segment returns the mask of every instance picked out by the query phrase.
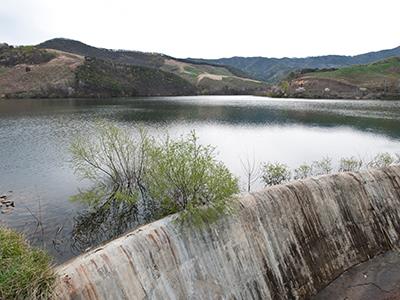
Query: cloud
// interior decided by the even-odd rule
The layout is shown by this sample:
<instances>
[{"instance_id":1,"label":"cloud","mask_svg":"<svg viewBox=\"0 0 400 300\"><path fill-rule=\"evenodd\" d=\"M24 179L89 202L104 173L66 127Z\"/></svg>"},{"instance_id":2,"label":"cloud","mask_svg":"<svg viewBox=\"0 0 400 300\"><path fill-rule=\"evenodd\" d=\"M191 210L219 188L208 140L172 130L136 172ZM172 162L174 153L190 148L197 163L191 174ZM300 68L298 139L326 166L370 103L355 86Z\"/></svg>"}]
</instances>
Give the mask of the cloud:
<instances>
[{"instance_id":1,"label":"cloud","mask_svg":"<svg viewBox=\"0 0 400 300\"><path fill-rule=\"evenodd\" d=\"M52 37L64 37L77 39L95 46L158 52L180 57L268 56L274 57L319 55L326 54L354 54L398 46L400 42L399 37L398 14L400 3L396 0L364 0L363 2L346 0L327 1L315 0L205 0L201 1L183 0L148 0L144 1L122 0L107 1L103 0L3 0L0 9L0 39L19 44L36 43Z\"/></svg>"},{"instance_id":2,"label":"cloud","mask_svg":"<svg viewBox=\"0 0 400 300\"><path fill-rule=\"evenodd\" d=\"M42 26L45 22L40 18L45 18L45 7L39 5L40 1L37 3L32 1L18 0L10 1L12 0L2 0L2 3L0 7L0 40L12 44L34 44L42 40L48 36Z\"/></svg>"}]
</instances>

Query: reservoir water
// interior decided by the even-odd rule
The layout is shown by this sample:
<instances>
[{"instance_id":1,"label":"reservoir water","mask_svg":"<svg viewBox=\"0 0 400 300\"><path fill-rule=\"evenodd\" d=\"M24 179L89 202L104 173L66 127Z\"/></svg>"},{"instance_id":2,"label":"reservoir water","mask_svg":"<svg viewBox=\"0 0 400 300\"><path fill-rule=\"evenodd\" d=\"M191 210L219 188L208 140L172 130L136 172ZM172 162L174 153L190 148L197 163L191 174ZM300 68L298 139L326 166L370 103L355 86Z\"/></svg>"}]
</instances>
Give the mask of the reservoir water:
<instances>
[{"instance_id":1,"label":"reservoir water","mask_svg":"<svg viewBox=\"0 0 400 300\"><path fill-rule=\"evenodd\" d=\"M219 158L239 177L244 176L241 161L248 159L258 162L283 162L293 168L304 162L309 162L326 157L332 157L334 161L342 157L357 156L366 161L381 152L400 153L400 101L365 101L273 99L249 96L198 96L194 97L166 97L110 99L52 99L0 100L0 195L6 195L15 202L15 208L9 212L0 214L0 223L24 232L34 245L43 246L55 257L56 262L61 262L85 250L75 246L71 232L79 220L80 213L85 210L84 205L70 202L69 198L88 185L75 175L70 163L69 145L74 136L80 133L90 133L98 120L105 120L124 127L144 126L154 135L168 133L172 136L186 134L193 130L197 132L201 143L214 145ZM261 188L262 184L258 183L253 188ZM100 237L95 243L102 242Z\"/></svg>"}]
</instances>

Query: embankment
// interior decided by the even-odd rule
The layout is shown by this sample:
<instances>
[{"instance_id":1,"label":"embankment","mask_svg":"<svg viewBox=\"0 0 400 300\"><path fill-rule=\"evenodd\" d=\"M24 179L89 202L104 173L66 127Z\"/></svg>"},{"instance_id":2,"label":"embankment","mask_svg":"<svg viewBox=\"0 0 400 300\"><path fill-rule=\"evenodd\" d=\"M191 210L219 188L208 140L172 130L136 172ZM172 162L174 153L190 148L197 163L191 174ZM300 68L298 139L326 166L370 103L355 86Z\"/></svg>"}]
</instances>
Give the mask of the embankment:
<instances>
[{"instance_id":1,"label":"embankment","mask_svg":"<svg viewBox=\"0 0 400 300\"><path fill-rule=\"evenodd\" d=\"M273 187L241 197L239 211L234 215L202 229L182 229L172 221L172 216L145 226L58 267L57 297L63 299L306 299L318 291L348 268L396 246L399 242L400 216L400 166L361 173L345 173L298 181L285 185Z\"/></svg>"}]
</instances>

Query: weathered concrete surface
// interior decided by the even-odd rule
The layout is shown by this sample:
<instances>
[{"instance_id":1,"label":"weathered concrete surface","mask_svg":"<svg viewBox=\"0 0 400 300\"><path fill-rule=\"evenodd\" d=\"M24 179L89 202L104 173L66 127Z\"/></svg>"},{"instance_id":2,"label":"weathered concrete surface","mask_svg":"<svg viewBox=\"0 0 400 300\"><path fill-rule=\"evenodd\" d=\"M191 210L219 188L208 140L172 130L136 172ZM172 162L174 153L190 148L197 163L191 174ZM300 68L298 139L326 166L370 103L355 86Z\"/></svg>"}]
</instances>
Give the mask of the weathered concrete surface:
<instances>
[{"instance_id":1,"label":"weathered concrete surface","mask_svg":"<svg viewBox=\"0 0 400 300\"><path fill-rule=\"evenodd\" d=\"M56 292L58 298L65 299L306 299L315 294L348 268L396 246L399 241L400 217L400 166L357 174L346 173L305 180L266 189L240 198L240 208L236 215L221 220L217 223L202 229L190 229L183 230L172 222L172 216L145 226L60 266L57 271L60 276Z\"/></svg>"},{"instance_id":2,"label":"weathered concrete surface","mask_svg":"<svg viewBox=\"0 0 400 300\"><path fill-rule=\"evenodd\" d=\"M344 273L327 287L315 296L312 300L342 300L346 299L351 300L391 300L400 299L400 253L397 251L390 251L354 267Z\"/></svg>"}]
</instances>

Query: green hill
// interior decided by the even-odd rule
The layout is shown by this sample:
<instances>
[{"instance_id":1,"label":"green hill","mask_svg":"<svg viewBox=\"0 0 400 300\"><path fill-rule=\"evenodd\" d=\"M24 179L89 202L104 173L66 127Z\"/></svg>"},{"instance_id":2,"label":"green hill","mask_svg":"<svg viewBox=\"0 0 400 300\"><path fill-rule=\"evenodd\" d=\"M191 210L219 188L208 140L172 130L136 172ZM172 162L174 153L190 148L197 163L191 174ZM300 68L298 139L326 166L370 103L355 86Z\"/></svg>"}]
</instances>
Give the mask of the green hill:
<instances>
[{"instance_id":1,"label":"green hill","mask_svg":"<svg viewBox=\"0 0 400 300\"><path fill-rule=\"evenodd\" d=\"M394 57L365 65L358 65L330 70L312 70L293 73L289 78L286 88L289 95L294 96L310 98L381 98L400 99L400 57Z\"/></svg>"},{"instance_id":2,"label":"green hill","mask_svg":"<svg viewBox=\"0 0 400 300\"><path fill-rule=\"evenodd\" d=\"M383 85L385 81L390 82L397 82L400 78L400 57L395 57L365 65L358 65L327 71L319 70L303 75L306 76L312 76L318 78L324 78L340 80L345 80L351 83L367 87L371 87L375 86L379 87Z\"/></svg>"}]
</instances>

